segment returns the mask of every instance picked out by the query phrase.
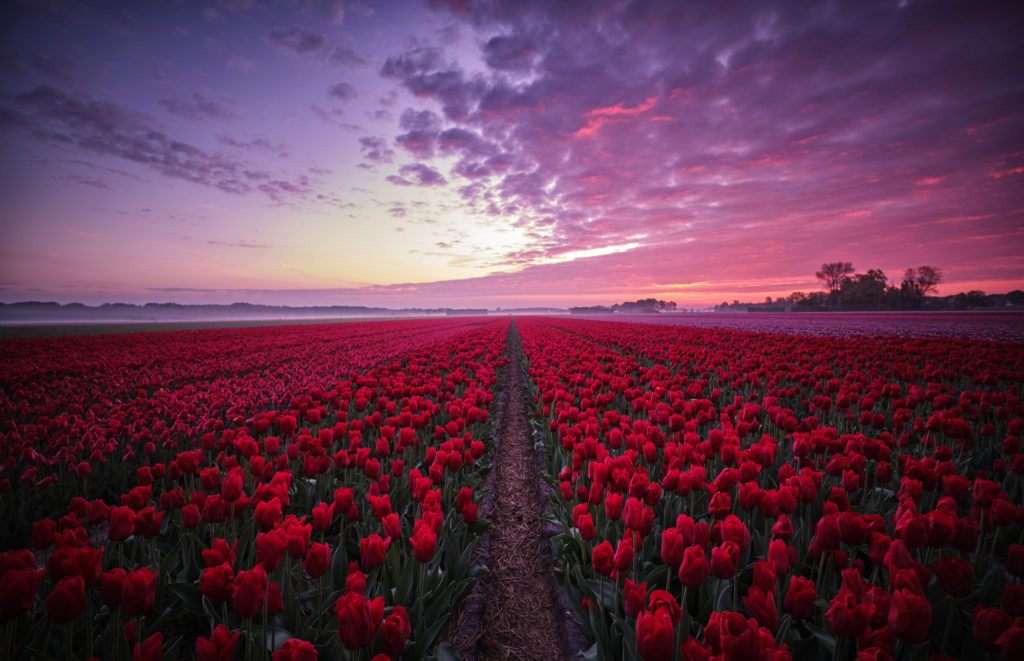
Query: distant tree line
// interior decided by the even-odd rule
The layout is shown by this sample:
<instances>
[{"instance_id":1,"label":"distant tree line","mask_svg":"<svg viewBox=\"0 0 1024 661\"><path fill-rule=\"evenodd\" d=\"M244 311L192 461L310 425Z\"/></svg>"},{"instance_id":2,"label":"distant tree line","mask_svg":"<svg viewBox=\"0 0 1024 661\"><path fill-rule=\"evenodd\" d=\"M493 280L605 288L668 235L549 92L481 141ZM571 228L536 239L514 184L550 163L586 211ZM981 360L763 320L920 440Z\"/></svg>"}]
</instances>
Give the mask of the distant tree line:
<instances>
[{"instance_id":1,"label":"distant tree line","mask_svg":"<svg viewBox=\"0 0 1024 661\"><path fill-rule=\"evenodd\" d=\"M606 314L610 313L633 314L644 314L666 312L672 312L676 310L677 306L676 302L657 300L652 297L635 301L621 303L608 306L581 306L568 308L571 314Z\"/></svg>"},{"instance_id":2,"label":"distant tree line","mask_svg":"<svg viewBox=\"0 0 1024 661\"><path fill-rule=\"evenodd\" d=\"M815 275L822 283L824 291L798 292L772 301L770 297L763 303L723 303L715 308L725 310L745 308L750 311L813 310L835 309L840 310L904 310L925 309L934 310L1024 307L1024 291L1016 290L1003 294L990 294L977 290L939 297L934 295L943 280L942 269L926 266L906 269L900 282L890 282L882 270L870 269L865 273L856 273L851 262L825 263Z\"/></svg>"}]
</instances>

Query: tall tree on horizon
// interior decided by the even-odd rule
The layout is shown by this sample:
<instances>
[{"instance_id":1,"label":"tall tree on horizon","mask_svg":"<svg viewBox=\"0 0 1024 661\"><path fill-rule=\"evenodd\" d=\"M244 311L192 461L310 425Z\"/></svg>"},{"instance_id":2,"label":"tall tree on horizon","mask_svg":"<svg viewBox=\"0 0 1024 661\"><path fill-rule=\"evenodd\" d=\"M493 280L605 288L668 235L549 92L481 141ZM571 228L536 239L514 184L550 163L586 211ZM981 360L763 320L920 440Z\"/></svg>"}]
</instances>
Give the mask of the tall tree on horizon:
<instances>
[{"instance_id":1,"label":"tall tree on horizon","mask_svg":"<svg viewBox=\"0 0 1024 661\"><path fill-rule=\"evenodd\" d=\"M830 291L830 301L835 304L844 279L853 274L855 270L851 262L833 262L823 264L821 270L815 273L816 277L824 282L824 286Z\"/></svg>"}]
</instances>

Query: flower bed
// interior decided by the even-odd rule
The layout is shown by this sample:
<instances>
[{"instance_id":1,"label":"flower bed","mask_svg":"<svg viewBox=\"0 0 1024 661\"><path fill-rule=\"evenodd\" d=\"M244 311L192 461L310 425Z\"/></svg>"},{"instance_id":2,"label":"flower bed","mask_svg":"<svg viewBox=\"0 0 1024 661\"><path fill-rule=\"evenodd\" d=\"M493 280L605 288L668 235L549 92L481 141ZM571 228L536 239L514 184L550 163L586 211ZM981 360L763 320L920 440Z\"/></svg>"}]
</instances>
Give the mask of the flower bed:
<instances>
[{"instance_id":1,"label":"flower bed","mask_svg":"<svg viewBox=\"0 0 1024 661\"><path fill-rule=\"evenodd\" d=\"M480 483L489 468L487 423L509 322L458 319L282 327L6 341L0 344L0 414L2 418L0 516L7 525L0 560L0 602L5 654L43 658L276 658L422 658L444 651L437 644L453 604L469 590L482 569L468 560L487 523L476 517Z\"/></svg>"},{"instance_id":2,"label":"flower bed","mask_svg":"<svg viewBox=\"0 0 1024 661\"><path fill-rule=\"evenodd\" d=\"M1022 505L1024 344L948 339L798 337L735 331L560 319L525 319L518 321L537 407L536 430L554 490L554 518L565 530L555 540L561 566L559 578L594 638L596 658L690 659L837 658L962 658L966 655L1019 658L1024 654L1024 509Z\"/></svg>"}]
</instances>

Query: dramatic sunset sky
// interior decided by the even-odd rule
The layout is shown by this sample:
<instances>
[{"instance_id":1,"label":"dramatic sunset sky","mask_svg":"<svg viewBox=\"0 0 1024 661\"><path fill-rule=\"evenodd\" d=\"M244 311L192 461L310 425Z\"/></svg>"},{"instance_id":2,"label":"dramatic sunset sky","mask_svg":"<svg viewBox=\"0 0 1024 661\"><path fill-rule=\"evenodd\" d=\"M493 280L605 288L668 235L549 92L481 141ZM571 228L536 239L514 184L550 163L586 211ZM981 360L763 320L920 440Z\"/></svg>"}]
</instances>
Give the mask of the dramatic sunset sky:
<instances>
[{"instance_id":1,"label":"dramatic sunset sky","mask_svg":"<svg viewBox=\"0 0 1024 661\"><path fill-rule=\"evenodd\" d=\"M876 267L898 282L907 266L936 265L947 274L939 293L1024 289L1024 3L904 0L840 2L525 1L157 0L137 1L8 0L0 15L0 301L176 302L485 307L606 303L652 296L690 307L819 289L814 273L826 261L851 261L860 272Z\"/></svg>"}]
</instances>

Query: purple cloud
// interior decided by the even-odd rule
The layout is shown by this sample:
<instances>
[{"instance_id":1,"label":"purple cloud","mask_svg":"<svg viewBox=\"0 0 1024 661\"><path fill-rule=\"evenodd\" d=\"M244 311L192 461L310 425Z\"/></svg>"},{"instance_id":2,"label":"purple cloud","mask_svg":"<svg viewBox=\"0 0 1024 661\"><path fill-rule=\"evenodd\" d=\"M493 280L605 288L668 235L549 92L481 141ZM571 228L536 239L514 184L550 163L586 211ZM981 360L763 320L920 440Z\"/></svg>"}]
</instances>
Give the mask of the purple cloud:
<instances>
[{"instance_id":1,"label":"purple cloud","mask_svg":"<svg viewBox=\"0 0 1024 661\"><path fill-rule=\"evenodd\" d=\"M475 101L487 87L482 77L468 77L457 67L443 62L439 49L427 47L420 47L397 56L388 57L380 72L385 78L396 79L414 95L422 97L432 97L441 101L445 116L450 120L462 121L468 119L475 106Z\"/></svg>"},{"instance_id":2,"label":"purple cloud","mask_svg":"<svg viewBox=\"0 0 1024 661\"><path fill-rule=\"evenodd\" d=\"M417 111L407 108L402 114L399 121L399 127L407 132L395 137L395 142L418 158L429 158L433 156L437 140L440 134L441 121L437 115L430 110Z\"/></svg>"},{"instance_id":3,"label":"purple cloud","mask_svg":"<svg viewBox=\"0 0 1024 661\"><path fill-rule=\"evenodd\" d=\"M401 83L410 92L439 104L451 124L436 136L405 133L399 143L419 157L430 157L434 150L462 155L452 173L478 182L459 190L467 204L484 213L515 213L534 241L532 249L508 256L510 265L622 245L688 244L714 251L719 261L745 236L784 233L808 269L838 232L852 253L885 257L895 235L931 258L913 234L937 216L970 217L979 235L1008 236L1023 220L1008 183L1024 173L1020 106L1024 85L1008 63L1024 57L1024 49L1006 33L1014 11L997 8L872 4L817 10L797 5L716 7L683 3L557 4L538 2L434 3L472 25L501 33L482 43L481 54L491 70L487 76L469 75L428 47L389 57L380 73ZM786 248L763 237L761 259ZM528 72L529 79L508 78L505 72ZM983 203L972 191L987 191Z\"/></svg>"},{"instance_id":4,"label":"purple cloud","mask_svg":"<svg viewBox=\"0 0 1024 661\"><path fill-rule=\"evenodd\" d=\"M395 152L387 147L385 139L379 137L365 136L359 138L360 148L365 159L377 163L392 163Z\"/></svg>"},{"instance_id":5,"label":"purple cloud","mask_svg":"<svg viewBox=\"0 0 1024 661\"><path fill-rule=\"evenodd\" d=\"M55 88L40 85L30 92L19 95L14 100L19 110L15 111L25 126L31 126L32 134L37 140L59 144L95 154L115 156L141 165L167 176L218 189L228 193L243 194L259 189L276 202L282 203L312 192L310 180L304 174L290 181L281 179L265 181L270 176L247 167L245 163L208 152L172 137L154 127L148 117L114 103L93 99L87 95L73 96Z\"/></svg>"},{"instance_id":6,"label":"purple cloud","mask_svg":"<svg viewBox=\"0 0 1024 661\"><path fill-rule=\"evenodd\" d=\"M238 117L235 113L222 105L214 102L196 91L189 100L175 99L159 99L158 103L170 113L190 120L203 121L211 119L220 120L230 120Z\"/></svg>"},{"instance_id":7,"label":"purple cloud","mask_svg":"<svg viewBox=\"0 0 1024 661\"><path fill-rule=\"evenodd\" d=\"M333 48L328 56L328 61L333 64L340 66L365 66L371 61L363 54L352 48L339 45Z\"/></svg>"},{"instance_id":8,"label":"purple cloud","mask_svg":"<svg viewBox=\"0 0 1024 661\"><path fill-rule=\"evenodd\" d=\"M330 98L338 101L342 103L347 103L357 98L359 94L351 84L345 82L341 82L334 85L328 90L327 94Z\"/></svg>"},{"instance_id":9,"label":"purple cloud","mask_svg":"<svg viewBox=\"0 0 1024 661\"><path fill-rule=\"evenodd\" d=\"M281 51L293 55L303 56L321 51L328 42L324 36L299 28L282 25L275 25L270 28L267 37L272 44Z\"/></svg>"},{"instance_id":10,"label":"purple cloud","mask_svg":"<svg viewBox=\"0 0 1024 661\"><path fill-rule=\"evenodd\" d=\"M499 36L493 37L484 45L483 52L485 61L492 69L501 70L523 71L531 69L537 58L538 52L526 35L517 35L515 36Z\"/></svg>"},{"instance_id":11,"label":"purple cloud","mask_svg":"<svg viewBox=\"0 0 1024 661\"><path fill-rule=\"evenodd\" d=\"M414 185L425 186L431 186L442 185L446 183L446 179L436 170L419 162L402 166L399 171L399 175L392 175L387 177L387 180L394 184L404 186Z\"/></svg>"}]
</instances>

